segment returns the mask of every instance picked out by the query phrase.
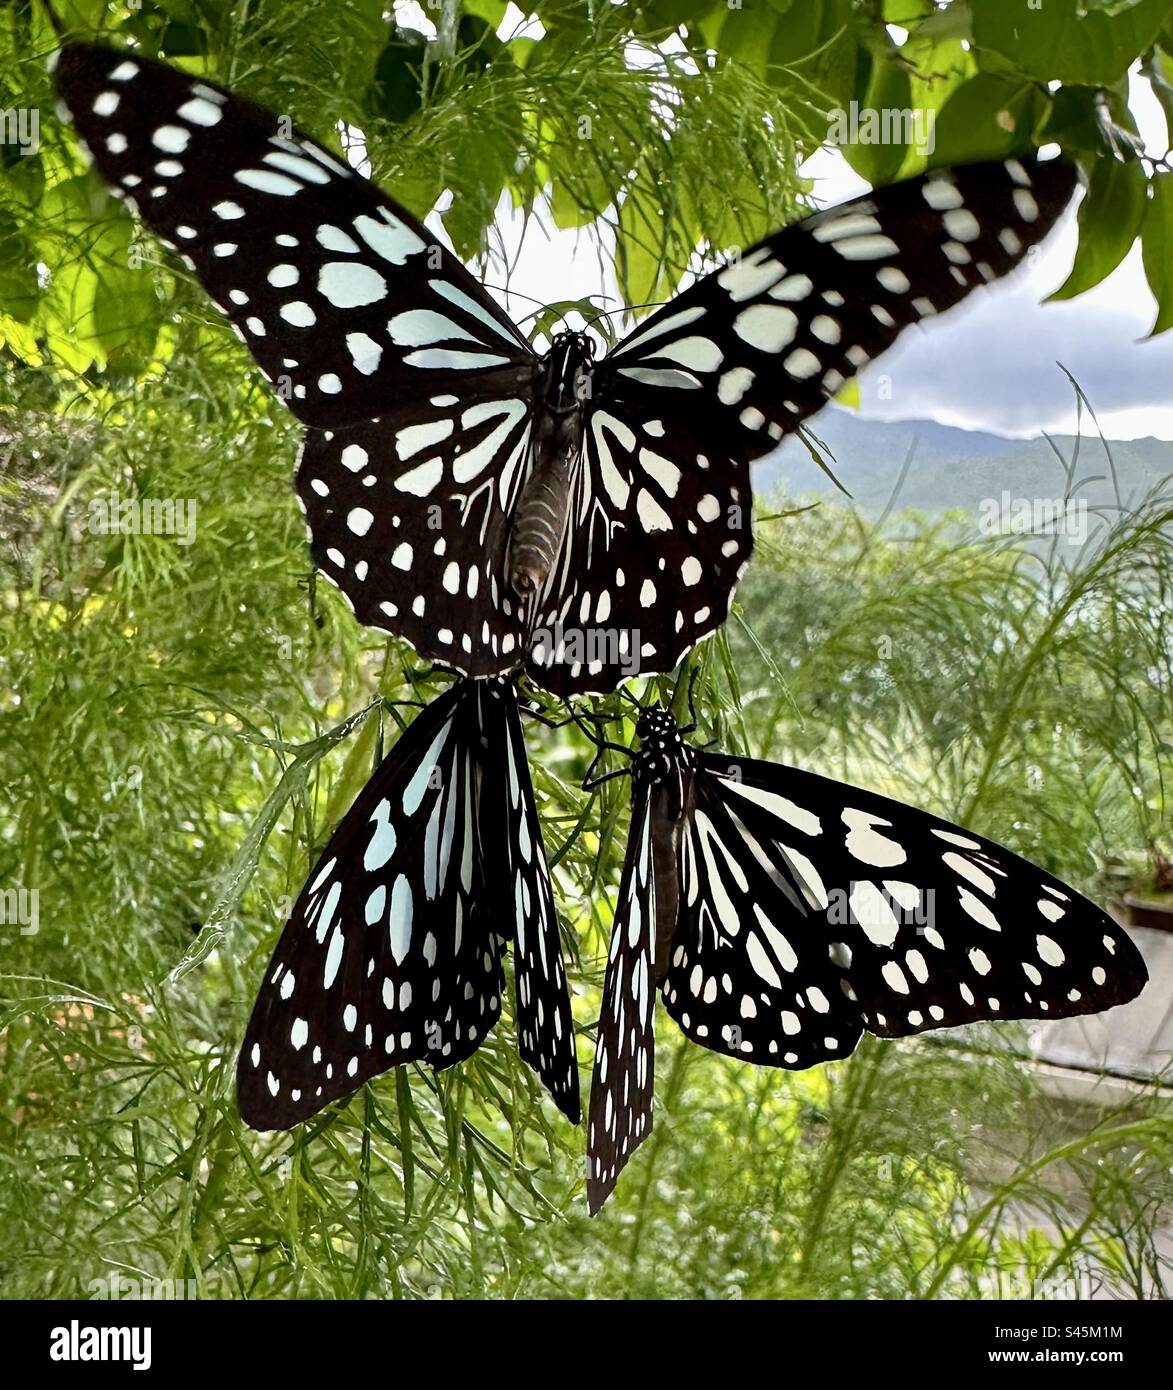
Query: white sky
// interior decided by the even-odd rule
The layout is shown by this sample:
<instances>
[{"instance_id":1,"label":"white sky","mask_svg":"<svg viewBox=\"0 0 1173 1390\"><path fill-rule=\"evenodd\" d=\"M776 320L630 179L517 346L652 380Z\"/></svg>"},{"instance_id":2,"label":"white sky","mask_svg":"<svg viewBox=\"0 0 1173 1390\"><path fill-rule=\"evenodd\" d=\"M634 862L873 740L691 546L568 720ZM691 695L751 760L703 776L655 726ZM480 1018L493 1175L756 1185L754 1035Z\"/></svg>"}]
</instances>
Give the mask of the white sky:
<instances>
[{"instance_id":1,"label":"white sky","mask_svg":"<svg viewBox=\"0 0 1173 1390\"><path fill-rule=\"evenodd\" d=\"M1173 332L1145 343L1157 309L1144 277L1139 244L1106 281L1078 299L1043 305L1040 301L1066 279L1077 243L1074 213L1020 272L987 291L979 291L941 322L909 330L896 348L860 376L862 414L893 419L933 418L947 424L1017 435L1074 431L1076 423L1071 387L1055 362L1062 361L1084 388L1108 437L1127 438L1149 435L1173 440ZM503 198L495 232L515 266L510 286L519 294L505 301L516 319L538 307L520 293L545 302L603 293L611 296L605 307L616 308L619 302L613 277L600 268L597 241L583 232L559 231L540 212L527 221ZM801 172L816 180L815 198L822 205L832 205L868 189L836 151L824 148L809 160ZM1168 148L1164 116L1146 81L1133 76L1130 101L1149 153L1160 157ZM397 0L395 10L402 23L430 34L435 28L415 0ZM524 20L513 4L499 32L515 33ZM485 278L500 284L501 264L493 256ZM441 236L440 205L427 222ZM1085 432L1095 428L1085 417Z\"/></svg>"}]
</instances>

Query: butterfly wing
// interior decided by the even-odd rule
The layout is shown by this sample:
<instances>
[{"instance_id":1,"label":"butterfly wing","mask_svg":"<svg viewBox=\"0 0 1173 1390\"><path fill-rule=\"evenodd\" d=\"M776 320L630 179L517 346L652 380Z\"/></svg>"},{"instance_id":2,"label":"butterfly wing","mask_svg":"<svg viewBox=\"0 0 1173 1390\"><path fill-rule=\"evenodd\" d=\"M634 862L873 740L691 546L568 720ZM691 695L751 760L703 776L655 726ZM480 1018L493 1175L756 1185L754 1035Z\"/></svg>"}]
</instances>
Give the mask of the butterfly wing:
<instances>
[{"instance_id":1,"label":"butterfly wing","mask_svg":"<svg viewBox=\"0 0 1173 1390\"><path fill-rule=\"evenodd\" d=\"M975 289L1006 274L1047 234L1072 198L1078 175L1067 162L1021 159L934 171L804 219L756 245L736 261L694 283L642 323L600 363L594 374L582 459L562 558L543 595L541 622L552 631L557 620L628 637L625 650L586 652L581 668L535 674L563 694L611 689L624 673L671 670L690 647L721 624L752 548L748 463L776 446L909 327L950 309Z\"/></svg>"},{"instance_id":2,"label":"butterfly wing","mask_svg":"<svg viewBox=\"0 0 1173 1390\"><path fill-rule=\"evenodd\" d=\"M395 1064L423 1058L444 1065L477 1044L471 1026L486 1032L499 1011L500 985L482 986L482 976L500 976L499 961L487 972L480 970L480 946L498 951L481 918L483 875L474 828L476 727L471 687L456 685L424 710L394 746L335 831L297 901L263 979L238 1062L238 1097L244 1120L257 1129L287 1129ZM478 991L476 1019L447 1019L455 982L465 975Z\"/></svg>"},{"instance_id":3,"label":"butterfly wing","mask_svg":"<svg viewBox=\"0 0 1173 1390\"><path fill-rule=\"evenodd\" d=\"M515 938L519 962L518 1026L525 1060L533 1062L561 1109L577 1121L577 1085L569 1007L550 888L524 765L513 764L514 799L504 750L520 738L513 688L505 681L463 681L432 702L404 732L339 825L293 909L259 991L238 1062L238 1098L244 1120L258 1130L290 1128L394 1065L423 1059L439 1070L463 1060L479 1047L500 1015L506 945ZM528 789L529 809L520 814Z\"/></svg>"},{"instance_id":4,"label":"butterfly wing","mask_svg":"<svg viewBox=\"0 0 1173 1390\"><path fill-rule=\"evenodd\" d=\"M1024 158L930 171L803 219L751 248L736 261L694 283L630 334L601 362L595 383L596 406L622 417L642 447L656 448L646 422L682 414L701 454L718 453L721 440L736 458L757 458L824 405L850 377L889 348L905 329L947 311L981 286L1007 274L1046 236L1072 199L1079 177L1070 162ZM690 456L675 462L691 468Z\"/></svg>"},{"instance_id":5,"label":"butterfly wing","mask_svg":"<svg viewBox=\"0 0 1173 1390\"><path fill-rule=\"evenodd\" d=\"M426 655L473 675L493 674L514 665L523 630L508 593L499 589L511 517L527 465L536 358L518 331L460 263L409 213L333 155L263 108L161 63L102 45L68 44L55 65L58 89L100 171L194 272L296 416L309 426L298 477L316 562L347 598L361 621L404 637Z\"/></svg>"},{"instance_id":6,"label":"butterfly wing","mask_svg":"<svg viewBox=\"0 0 1173 1390\"><path fill-rule=\"evenodd\" d=\"M490 899L509 917L514 955L516 1010L520 1055L537 1073L563 1113L576 1125L580 1118L578 1073L573 1021L550 876L544 848L522 730L512 686L494 683L489 696L506 701L505 737L495 748L504 756L494 763L497 787L492 797L483 792L486 842L498 846L488 854ZM500 880L493 878L493 866L499 866ZM500 839L490 839L495 826Z\"/></svg>"},{"instance_id":7,"label":"butterfly wing","mask_svg":"<svg viewBox=\"0 0 1173 1390\"><path fill-rule=\"evenodd\" d=\"M847 1006L808 884L815 878L811 864L797 849L772 839L744 817L742 807L719 782L698 769L690 782L691 800L679 834L680 903L667 971L660 983L666 1008L688 1037L709 1048L756 1062L800 1068L850 1054L863 1030L857 1011ZM778 925L812 921L815 929L801 932Z\"/></svg>"},{"instance_id":8,"label":"butterfly wing","mask_svg":"<svg viewBox=\"0 0 1173 1390\"><path fill-rule=\"evenodd\" d=\"M532 354L524 339L463 266L413 216L347 165L266 109L160 62L105 45L68 43L59 52L54 74L59 94L100 172L137 210L146 224L183 257L298 418L323 430L378 417L402 401L444 393L459 381L461 402L513 393L532 373Z\"/></svg>"},{"instance_id":9,"label":"butterfly wing","mask_svg":"<svg viewBox=\"0 0 1173 1390\"><path fill-rule=\"evenodd\" d=\"M621 881L602 998L588 1116L587 1185L589 1212L595 1215L610 1194L624 1165L651 1131L654 1082L654 967L657 909L653 856L654 822L652 795L646 790L637 796Z\"/></svg>"},{"instance_id":10,"label":"butterfly wing","mask_svg":"<svg viewBox=\"0 0 1173 1390\"><path fill-rule=\"evenodd\" d=\"M504 582L511 521L530 460L530 409L524 394L460 405L453 394L421 397L401 408L395 428L386 417L333 431L308 430L299 468L298 487L308 518L312 553L323 574L340 588L362 623L398 634L425 654L469 674L488 675L516 665L526 640L527 618Z\"/></svg>"},{"instance_id":11,"label":"butterfly wing","mask_svg":"<svg viewBox=\"0 0 1173 1390\"><path fill-rule=\"evenodd\" d=\"M725 620L733 592L752 554L751 497L747 459L730 452L728 438L711 448L701 448L692 418L672 398L644 402L655 415L598 405L586 420L582 459L571 484L569 521L558 560L541 597L531 643L532 678L564 697L589 692L606 693L631 674L672 670L686 651ZM557 662L558 644L583 633L580 659L569 651Z\"/></svg>"},{"instance_id":12,"label":"butterfly wing","mask_svg":"<svg viewBox=\"0 0 1173 1390\"><path fill-rule=\"evenodd\" d=\"M665 1005L689 1036L711 1048L756 1062L801 1067L849 1052L862 1029L890 1037L989 1019L1062 1017L1099 1011L1134 998L1148 979L1142 959L1124 931L1101 909L1038 867L975 833L881 796L787 767L697 753L695 807L682 830L682 906L670 969L663 982Z\"/></svg>"}]
</instances>

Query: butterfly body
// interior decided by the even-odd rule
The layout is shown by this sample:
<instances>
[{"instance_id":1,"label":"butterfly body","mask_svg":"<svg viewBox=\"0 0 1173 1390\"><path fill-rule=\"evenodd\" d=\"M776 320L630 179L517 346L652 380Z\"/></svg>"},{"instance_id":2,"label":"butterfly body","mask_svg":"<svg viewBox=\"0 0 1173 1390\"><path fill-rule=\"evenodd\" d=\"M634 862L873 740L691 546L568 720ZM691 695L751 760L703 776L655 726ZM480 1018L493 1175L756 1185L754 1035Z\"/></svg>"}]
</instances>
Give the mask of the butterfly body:
<instances>
[{"instance_id":1,"label":"butterfly body","mask_svg":"<svg viewBox=\"0 0 1173 1390\"><path fill-rule=\"evenodd\" d=\"M595 364L585 334L558 334L544 359L463 265L416 216L288 121L221 87L126 49L66 42L55 67L58 91L100 173L200 281L306 432L297 481L316 563L364 623L406 639L424 656L474 678L526 667L531 680L560 696L611 692L627 676L667 671L722 623L752 550L750 466L817 411L905 330L932 319L1014 268L1056 223L1077 185L1076 171L1066 161L1019 158L932 171L791 224L695 282L642 321Z\"/></svg>"},{"instance_id":2,"label":"butterfly body","mask_svg":"<svg viewBox=\"0 0 1173 1390\"><path fill-rule=\"evenodd\" d=\"M632 765L632 802L646 797L649 804L652 870L656 907L655 942L652 978L657 987L666 974L678 913L678 859L680 830L692 792L692 754L672 716L660 706L651 706L644 710L636 726L640 744Z\"/></svg>"},{"instance_id":3,"label":"butterfly body","mask_svg":"<svg viewBox=\"0 0 1173 1390\"><path fill-rule=\"evenodd\" d=\"M590 396L593 341L585 334L566 332L555 336L550 350L540 364L537 413L530 474L522 490L512 528L509 552L509 577L513 588L521 597L537 596L545 585L564 538L574 472L580 466L585 405Z\"/></svg>"}]
</instances>

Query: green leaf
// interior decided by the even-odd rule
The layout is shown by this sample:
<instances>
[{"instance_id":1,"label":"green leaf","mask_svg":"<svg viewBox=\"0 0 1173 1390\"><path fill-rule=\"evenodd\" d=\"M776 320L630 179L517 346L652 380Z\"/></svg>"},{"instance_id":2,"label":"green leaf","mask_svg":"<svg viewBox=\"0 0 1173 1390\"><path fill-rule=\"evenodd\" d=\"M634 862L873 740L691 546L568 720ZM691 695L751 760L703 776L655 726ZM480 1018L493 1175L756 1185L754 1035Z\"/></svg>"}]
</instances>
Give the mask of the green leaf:
<instances>
[{"instance_id":1,"label":"green leaf","mask_svg":"<svg viewBox=\"0 0 1173 1390\"><path fill-rule=\"evenodd\" d=\"M508 0L461 0L461 10L463 14L477 17L483 20L495 31L500 25L505 17L508 7Z\"/></svg>"},{"instance_id":2,"label":"green leaf","mask_svg":"<svg viewBox=\"0 0 1173 1390\"><path fill-rule=\"evenodd\" d=\"M1045 82L1054 80L1092 85L1108 85L1125 76L1131 63L1153 43L1173 8L1169 0L1143 0L1114 14L1095 9L1082 14L1070 0L1046 0L1036 7L1020 3L995 3L991 0L979 0L972 7L975 40L979 48L992 49L1032 78Z\"/></svg>"},{"instance_id":3,"label":"green leaf","mask_svg":"<svg viewBox=\"0 0 1173 1390\"><path fill-rule=\"evenodd\" d=\"M23 323L29 322L35 315L40 303L40 294L35 261L35 252L26 237L16 228L0 233L0 311Z\"/></svg>"},{"instance_id":4,"label":"green leaf","mask_svg":"<svg viewBox=\"0 0 1173 1390\"><path fill-rule=\"evenodd\" d=\"M1049 297L1054 300L1070 299L1100 283L1121 263L1133 244L1145 215L1147 196L1147 183L1142 169L1138 164L1100 158L1094 165L1088 191L1079 208L1079 244L1071 272L1064 284Z\"/></svg>"},{"instance_id":5,"label":"green leaf","mask_svg":"<svg viewBox=\"0 0 1173 1390\"><path fill-rule=\"evenodd\" d=\"M1161 106L1166 122L1168 131L1173 131L1173 61L1164 49L1156 48L1144 65L1144 73L1149 79L1153 92Z\"/></svg>"},{"instance_id":6,"label":"green leaf","mask_svg":"<svg viewBox=\"0 0 1173 1390\"><path fill-rule=\"evenodd\" d=\"M1030 150L1035 146L1035 132L1046 114L1048 97L1033 83L980 73L956 88L939 113L934 128L935 144L928 161L931 166L937 167L1002 157Z\"/></svg>"},{"instance_id":7,"label":"green leaf","mask_svg":"<svg viewBox=\"0 0 1173 1390\"><path fill-rule=\"evenodd\" d=\"M892 121L890 113L904 113L912 108L909 72L893 53L874 54L868 84L861 103L862 107L878 116L875 129L865 123L857 122L856 139L840 147L847 161L856 172L874 186L882 186L893 181L905 160L908 148L906 136L911 133L909 123L903 120ZM889 116L887 131L881 124L885 116ZM890 133L898 136L894 141L884 138Z\"/></svg>"},{"instance_id":8,"label":"green leaf","mask_svg":"<svg viewBox=\"0 0 1173 1390\"><path fill-rule=\"evenodd\" d=\"M1152 182L1152 196L1142 230L1142 250L1145 273L1158 305L1157 317L1149 336L1156 336L1173 327L1173 172L1161 171L1154 175Z\"/></svg>"},{"instance_id":9,"label":"green leaf","mask_svg":"<svg viewBox=\"0 0 1173 1390\"><path fill-rule=\"evenodd\" d=\"M457 28L457 42L461 64L459 79L460 83L467 83L476 72L483 72L504 47L494 32L494 26L479 16L464 15L460 18Z\"/></svg>"},{"instance_id":10,"label":"green leaf","mask_svg":"<svg viewBox=\"0 0 1173 1390\"><path fill-rule=\"evenodd\" d=\"M779 17L764 0L754 0L740 9L727 11L723 16L717 12L711 24L707 25L706 42L715 43L708 33L716 32L716 45L723 57L735 61L763 80L767 77L771 56L771 47Z\"/></svg>"},{"instance_id":11,"label":"green leaf","mask_svg":"<svg viewBox=\"0 0 1173 1390\"><path fill-rule=\"evenodd\" d=\"M620 287L629 305L643 304L658 299L664 288L663 264L668 234L662 206L645 182L639 181L631 187L619 210L616 265Z\"/></svg>"},{"instance_id":12,"label":"green leaf","mask_svg":"<svg viewBox=\"0 0 1173 1390\"><path fill-rule=\"evenodd\" d=\"M554 301L532 316L528 326L528 335L532 340L543 333L549 334L550 330L571 313L578 313L588 320L596 317L600 312L600 308L590 299L579 299ZM607 319L600 319L600 331L606 332Z\"/></svg>"},{"instance_id":13,"label":"green leaf","mask_svg":"<svg viewBox=\"0 0 1173 1390\"><path fill-rule=\"evenodd\" d=\"M576 180L572 186L565 177L555 177L552 182L550 201L551 215L556 227L564 230L581 228L594 222L602 209L607 206L608 198L595 199L595 191L606 193L603 184L597 181L592 184Z\"/></svg>"},{"instance_id":14,"label":"green leaf","mask_svg":"<svg viewBox=\"0 0 1173 1390\"><path fill-rule=\"evenodd\" d=\"M882 15L884 22L909 27L932 14L934 8L930 0L883 0Z\"/></svg>"},{"instance_id":15,"label":"green leaf","mask_svg":"<svg viewBox=\"0 0 1173 1390\"><path fill-rule=\"evenodd\" d=\"M724 12L728 7L719 0L683 0L646 0L637 7L637 14L633 22L633 30L647 42L660 42L675 32L682 26L698 26L702 17L716 9L718 4Z\"/></svg>"},{"instance_id":16,"label":"green leaf","mask_svg":"<svg viewBox=\"0 0 1173 1390\"><path fill-rule=\"evenodd\" d=\"M373 113L398 123L405 121L420 109L422 102L421 72L426 43L424 35L411 30L398 29L387 42L377 61L368 104Z\"/></svg>"},{"instance_id":17,"label":"green leaf","mask_svg":"<svg viewBox=\"0 0 1173 1390\"><path fill-rule=\"evenodd\" d=\"M465 131L466 137L454 155L449 177L454 196L450 208L443 215L443 221L457 254L466 260L478 256L484 248L486 230L493 222L501 194L514 169L520 140L520 112L514 111L512 125L502 111L496 111L497 123L490 126L468 126Z\"/></svg>"},{"instance_id":18,"label":"green leaf","mask_svg":"<svg viewBox=\"0 0 1173 1390\"><path fill-rule=\"evenodd\" d=\"M113 370L137 374L147 363L155 345L160 319L160 304L155 294L149 254L134 241L134 228L127 218L120 217L108 223L93 253L96 276L92 316L92 333L96 344Z\"/></svg>"},{"instance_id":19,"label":"green leaf","mask_svg":"<svg viewBox=\"0 0 1173 1390\"><path fill-rule=\"evenodd\" d=\"M1057 142L1067 151L1079 150L1097 155L1111 156L1113 152L1106 141L1101 108L1102 89L1073 84L1061 87L1053 96L1051 109L1043 131L1044 140Z\"/></svg>"},{"instance_id":20,"label":"green leaf","mask_svg":"<svg viewBox=\"0 0 1173 1390\"><path fill-rule=\"evenodd\" d=\"M3 144L0 148L0 175L3 179L3 194L12 196L26 211L36 208L42 196L45 184L44 151L22 154L18 146Z\"/></svg>"},{"instance_id":21,"label":"green leaf","mask_svg":"<svg viewBox=\"0 0 1173 1390\"><path fill-rule=\"evenodd\" d=\"M811 88L827 102L845 106L856 93L856 76L859 47L850 0L804 0L778 21L769 48L770 79L779 86L793 85L796 75L801 80L808 100L812 95Z\"/></svg>"},{"instance_id":22,"label":"green leaf","mask_svg":"<svg viewBox=\"0 0 1173 1390\"><path fill-rule=\"evenodd\" d=\"M954 92L977 73L977 63L971 47L954 37L945 38L926 36L923 26L913 32L901 51L901 55L911 68L910 77L911 103L914 108L920 108L938 115Z\"/></svg>"}]
</instances>

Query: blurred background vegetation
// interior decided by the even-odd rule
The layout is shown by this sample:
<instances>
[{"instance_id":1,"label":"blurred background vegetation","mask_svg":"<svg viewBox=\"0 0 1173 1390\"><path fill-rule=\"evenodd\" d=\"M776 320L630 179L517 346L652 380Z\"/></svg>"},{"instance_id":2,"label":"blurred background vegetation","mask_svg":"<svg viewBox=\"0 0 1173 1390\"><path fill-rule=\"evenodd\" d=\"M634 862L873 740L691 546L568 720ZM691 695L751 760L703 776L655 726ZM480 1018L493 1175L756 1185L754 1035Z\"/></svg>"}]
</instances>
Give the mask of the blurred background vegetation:
<instances>
[{"instance_id":1,"label":"blurred background vegetation","mask_svg":"<svg viewBox=\"0 0 1173 1390\"><path fill-rule=\"evenodd\" d=\"M298 433L190 279L128 221L55 121L43 60L54 42L32 0L0 11L1 105L44 113L36 152L0 147L0 885L38 892L39 932L0 931L0 1294L82 1297L109 1274L188 1281L201 1297L1072 1297L1094 1286L1127 1298L1167 1288L1173 1151L1168 1103L1155 1085L1108 1109L1076 1108L1041 1092L1024 1038L1013 1026L865 1045L848 1061L796 1075L737 1066L660 1027L656 1128L599 1218L585 1218L583 1134L564 1124L518 1059L510 1012L474 1059L439 1078L423 1067L392 1073L290 1135L252 1135L235 1115L231 1069L259 976L309 864L409 710L397 702L428 688L406 647L358 628L330 586L315 587L290 484ZM140 6L59 0L74 31L133 43L251 94L336 146L346 128L390 191L422 215L447 194L442 226L461 255L483 258L509 205L593 237L632 304L667 294L698 258L750 241L796 214L807 193L796 169L826 135L828 112L851 101L936 111L937 163L1059 142L1089 171L1072 294L1109 274L1139 233L1164 326L1172 310L1169 172L1137 157L1125 74L1138 60L1166 103L1170 3L1047 5L1024 23L1021 3L933 6L921 0L533 5L542 27L513 38L500 0L464 0L427 10L435 36L391 19L381 0L144 0ZM1102 898L1167 835L1161 767L1170 739L1171 494L1160 484L1119 506L1106 503L1081 549L979 537L965 519L759 497L758 551L729 629L697 653L699 737L865 783L980 829ZM592 750L575 733L529 730L569 965L585 1086L627 814L625 781L588 796L578 786ZM198 500L196 541L92 532L89 507L111 496ZM881 183L918 168L915 149L861 145L844 151L859 173Z\"/></svg>"}]
</instances>

